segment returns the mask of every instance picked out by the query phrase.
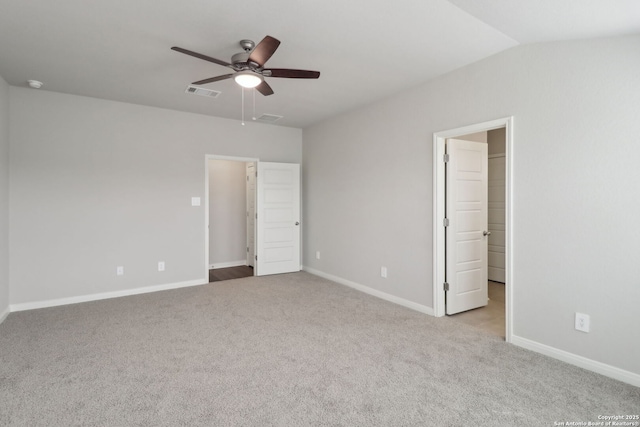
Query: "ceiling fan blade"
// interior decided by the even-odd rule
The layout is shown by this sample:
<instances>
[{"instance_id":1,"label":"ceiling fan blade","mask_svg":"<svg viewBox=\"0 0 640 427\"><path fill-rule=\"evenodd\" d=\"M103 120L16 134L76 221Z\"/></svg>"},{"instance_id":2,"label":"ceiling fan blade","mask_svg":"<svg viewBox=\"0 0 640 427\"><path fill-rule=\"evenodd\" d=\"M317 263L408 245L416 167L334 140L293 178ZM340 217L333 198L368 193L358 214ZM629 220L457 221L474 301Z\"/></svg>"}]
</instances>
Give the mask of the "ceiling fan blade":
<instances>
[{"instance_id":1,"label":"ceiling fan blade","mask_svg":"<svg viewBox=\"0 0 640 427\"><path fill-rule=\"evenodd\" d=\"M233 73L231 74L223 75L205 79L191 83L194 85L201 85L214 82L231 78L234 74Z\"/></svg>"},{"instance_id":2,"label":"ceiling fan blade","mask_svg":"<svg viewBox=\"0 0 640 427\"><path fill-rule=\"evenodd\" d=\"M303 70L291 69L265 69L263 74L268 77L292 78L311 79L316 79L320 77L320 72L316 71Z\"/></svg>"},{"instance_id":3,"label":"ceiling fan blade","mask_svg":"<svg viewBox=\"0 0 640 427\"><path fill-rule=\"evenodd\" d=\"M211 62L224 66L231 67L233 66L231 64L224 61L213 58L202 54L184 49L179 47L172 47L171 49L178 52L188 55Z\"/></svg>"},{"instance_id":4,"label":"ceiling fan blade","mask_svg":"<svg viewBox=\"0 0 640 427\"><path fill-rule=\"evenodd\" d=\"M280 44L280 41L272 37L267 35L251 52L248 61L258 64L261 68L273 54L276 50Z\"/></svg>"},{"instance_id":5,"label":"ceiling fan blade","mask_svg":"<svg viewBox=\"0 0 640 427\"><path fill-rule=\"evenodd\" d=\"M263 80L261 84L258 85L255 89L259 91L262 95L267 96L271 95L274 93L273 89L269 86L267 82Z\"/></svg>"}]
</instances>

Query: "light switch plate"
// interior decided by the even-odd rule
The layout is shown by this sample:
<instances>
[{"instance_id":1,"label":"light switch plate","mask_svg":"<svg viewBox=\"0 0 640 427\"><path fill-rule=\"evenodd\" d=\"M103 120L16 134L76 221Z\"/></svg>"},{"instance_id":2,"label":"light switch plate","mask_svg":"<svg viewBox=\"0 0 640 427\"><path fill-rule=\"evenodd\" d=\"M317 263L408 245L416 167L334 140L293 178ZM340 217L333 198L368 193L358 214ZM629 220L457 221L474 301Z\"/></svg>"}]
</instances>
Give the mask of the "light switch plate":
<instances>
[{"instance_id":1,"label":"light switch plate","mask_svg":"<svg viewBox=\"0 0 640 427\"><path fill-rule=\"evenodd\" d=\"M199 197L192 197L191 202L192 206L201 206L201 198Z\"/></svg>"}]
</instances>

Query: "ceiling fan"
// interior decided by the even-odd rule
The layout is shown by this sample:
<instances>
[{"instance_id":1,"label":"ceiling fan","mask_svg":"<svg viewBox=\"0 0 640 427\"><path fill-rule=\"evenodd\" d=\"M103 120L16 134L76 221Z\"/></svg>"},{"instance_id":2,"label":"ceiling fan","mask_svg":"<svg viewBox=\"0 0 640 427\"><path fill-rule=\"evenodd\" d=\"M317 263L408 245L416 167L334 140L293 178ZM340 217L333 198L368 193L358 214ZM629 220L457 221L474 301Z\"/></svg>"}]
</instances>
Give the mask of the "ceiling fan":
<instances>
[{"instance_id":1,"label":"ceiling fan","mask_svg":"<svg viewBox=\"0 0 640 427\"><path fill-rule=\"evenodd\" d=\"M280 41L270 36L266 36L257 46L252 40L241 40L240 44L244 51L233 55L230 63L195 52L178 47L171 47L172 50L233 69L234 73L217 76L193 82L195 86L233 78L240 85L247 88L256 88L262 95L267 96L275 93L263 77L310 79L318 79L321 72L305 70L276 68L264 68L265 64L274 53L280 44Z\"/></svg>"}]
</instances>

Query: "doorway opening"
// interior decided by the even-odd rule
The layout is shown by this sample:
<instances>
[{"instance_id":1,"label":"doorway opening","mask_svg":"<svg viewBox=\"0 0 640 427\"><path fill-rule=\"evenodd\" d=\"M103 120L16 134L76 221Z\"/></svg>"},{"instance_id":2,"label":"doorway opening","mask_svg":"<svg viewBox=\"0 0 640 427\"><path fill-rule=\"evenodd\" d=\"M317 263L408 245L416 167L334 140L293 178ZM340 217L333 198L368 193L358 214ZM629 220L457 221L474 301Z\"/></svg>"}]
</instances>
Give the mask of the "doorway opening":
<instances>
[{"instance_id":1,"label":"doorway opening","mask_svg":"<svg viewBox=\"0 0 640 427\"><path fill-rule=\"evenodd\" d=\"M472 252L473 245L455 240L454 248L446 246L453 244L452 233L457 225L450 222L467 214L466 211L456 219L454 209L469 210L462 204L458 203L458 208L452 200L447 200L447 175L452 181L451 168L447 174L447 164L450 169L454 161L447 157L447 140L470 140L477 146L491 144L491 149L483 148L484 152L474 157L487 156L484 160L489 170L482 182L485 193L485 224L478 225L478 233L480 237L475 239L474 245L483 244L484 255L477 260L483 259L484 276L477 274L479 283L490 300L485 308L468 311L457 316L459 320L477 324L481 318L486 322L488 327L496 328L496 320L502 311L504 317L503 328L505 340L510 343L512 335L512 304L513 286L511 262L512 242L512 187L511 183L513 143L513 118L510 117L436 133L434 135L434 154L433 159L434 181L434 313L438 318L453 310L447 310L447 294L450 287L448 281L455 281L460 274L454 270L451 253L458 248L464 253L461 262L466 262L465 257ZM460 182L472 179L462 175ZM469 153L473 153L473 148L463 147ZM469 166L468 159L463 159L462 163ZM469 186L462 190L466 197ZM459 201L464 199L456 195L455 200ZM458 235L465 234L458 231ZM498 143L502 138L502 144Z\"/></svg>"},{"instance_id":2,"label":"doorway opening","mask_svg":"<svg viewBox=\"0 0 640 427\"><path fill-rule=\"evenodd\" d=\"M206 231L205 238L206 244L205 259L209 282L219 281L252 276L256 273L254 266L256 234L255 224L256 192L255 172L257 159L206 155L205 213Z\"/></svg>"},{"instance_id":3,"label":"doorway opening","mask_svg":"<svg viewBox=\"0 0 640 427\"><path fill-rule=\"evenodd\" d=\"M253 267L253 275L258 276L301 271L300 194L300 165L295 163L259 162L260 159L205 155L205 266L208 275L210 269L226 268L244 266ZM227 180L227 175L210 178L211 172L223 163L222 169L235 168L237 177L233 184ZM224 258L218 258L220 253L224 253ZM229 202L228 198L235 199L234 203ZM219 196L218 190L226 197ZM235 208L226 206L233 204ZM230 190L235 186L236 190Z\"/></svg>"}]
</instances>

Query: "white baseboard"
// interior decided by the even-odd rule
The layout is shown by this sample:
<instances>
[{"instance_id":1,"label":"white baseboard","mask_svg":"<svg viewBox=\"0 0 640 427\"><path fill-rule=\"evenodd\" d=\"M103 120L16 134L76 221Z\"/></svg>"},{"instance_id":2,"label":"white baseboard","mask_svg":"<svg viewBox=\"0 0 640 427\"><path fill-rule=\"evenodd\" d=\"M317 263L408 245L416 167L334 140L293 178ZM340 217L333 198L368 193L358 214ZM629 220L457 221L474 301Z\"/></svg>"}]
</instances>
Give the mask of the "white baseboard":
<instances>
[{"instance_id":1,"label":"white baseboard","mask_svg":"<svg viewBox=\"0 0 640 427\"><path fill-rule=\"evenodd\" d=\"M628 371L600 362L590 359L527 339L513 335L511 343L518 346L568 363L603 375L635 386L640 388L640 375L632 372Z\"/></svg>"},{"instance_id":2,"label":"white baseboard","mask_svg":"<svg viewBox=\"0 0 640 427\"><path fill-rule=\"evenodd\" d=\"M405 307L431 316L434 316L433 308L416 303L390 294L380 291L358 283L351 281L305 266L304 265L303 270L309 273L346 286L379 298Z\"/></svg>"},{"instance_id":3,"label":"white baseboard","mask_svg":"<svg viewBox=\"0 0 640 427\"><path fill-rule=\"evenodd\" d=\"M10 312L10 307L6 307L3 312L0 313L0 324L6 319Z\"/></svg>"},{"instance_id":4,"label":"white baseboard","mask_svg":"<svg viewBox=\"0 0 640 427\"><path fill-rule=\"evenodd\" d=\"M208 278L174 283L137 288L118 291L94 294L72 297L49 300L24 303L15 304L11 304L9 308L10 312L14 312L72 304L100 300L134 295L187 287L202 285L208 283Z\"/></svg>"},{"instance_id":5,"label":"white baseboard","mask_svg":"<svg viewBox=\"0 0 640 427\"><path fill-rule=\"evenodd\" d=\"M209 267L210 269L219 268L224 268L240 266L246 266L247 262L245 258L244 260L225 262L210 264Z\"/></svg>"}]
</instances>

